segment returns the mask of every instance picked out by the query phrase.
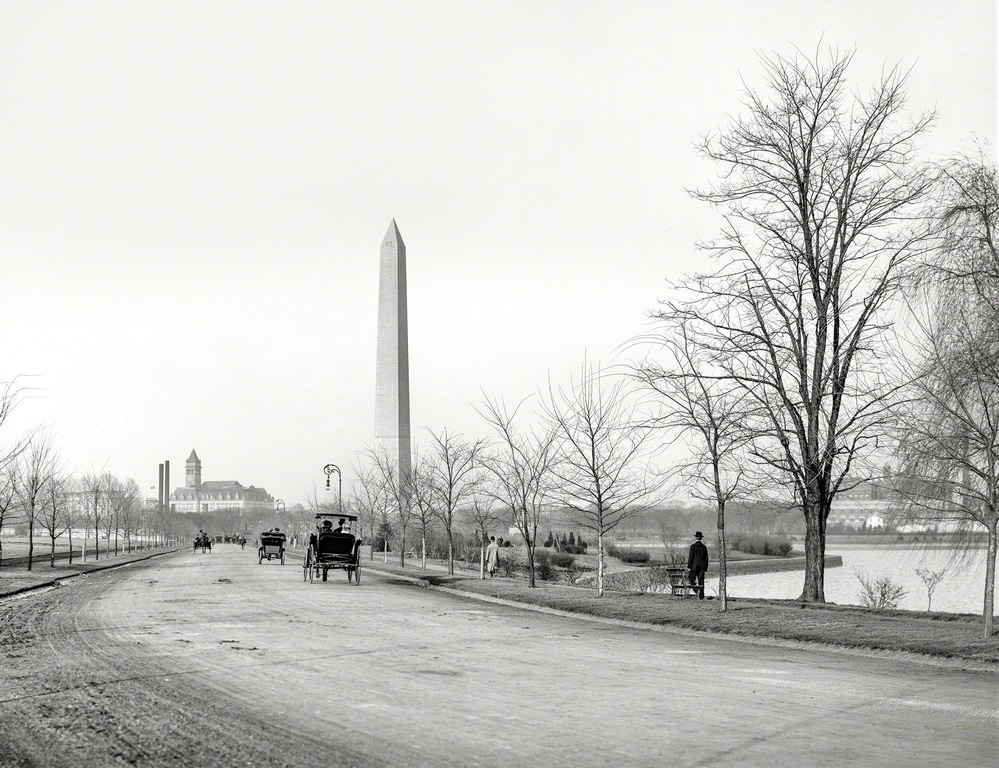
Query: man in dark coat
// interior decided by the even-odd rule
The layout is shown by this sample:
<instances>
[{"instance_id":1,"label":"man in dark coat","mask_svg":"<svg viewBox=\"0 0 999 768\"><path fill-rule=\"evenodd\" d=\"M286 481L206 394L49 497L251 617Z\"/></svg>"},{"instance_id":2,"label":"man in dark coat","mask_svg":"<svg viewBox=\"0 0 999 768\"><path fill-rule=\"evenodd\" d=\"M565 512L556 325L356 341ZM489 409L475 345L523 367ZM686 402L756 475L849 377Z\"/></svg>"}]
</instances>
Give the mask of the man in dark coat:
<instances>
[{"instance_id":1,"label":"man in dark coat","mask_svg":"<svg viewBox=\"0 0 999 768\"><path fill-rule=\"evenodd\" d=\"M707 548L701 540L703 536L702 532L698 531L695 534L696 541L690 546L688 560L689 578L690 584L698 587L698 598L704 600L704 590L705 576L708 566L709 560Z\"/></svg>"}]
</instances>

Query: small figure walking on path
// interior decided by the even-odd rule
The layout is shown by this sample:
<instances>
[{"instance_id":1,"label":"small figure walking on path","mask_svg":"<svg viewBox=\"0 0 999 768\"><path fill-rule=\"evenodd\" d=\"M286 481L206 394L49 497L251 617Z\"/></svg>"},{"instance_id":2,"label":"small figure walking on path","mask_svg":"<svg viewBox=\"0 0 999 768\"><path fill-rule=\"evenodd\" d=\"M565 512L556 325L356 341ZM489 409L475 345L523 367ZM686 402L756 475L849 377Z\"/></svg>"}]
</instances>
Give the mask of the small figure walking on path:
<instances>
[{"instance_id":1,"label":"small figure walking on path","mask_svg":"<svg viewBox=\"0 0 999 768\"><path fill-rule=\"evenodd\" d=\"M494 536L490 536L490 542L486 548L486 568L491 578L494 577L499 561L499 547Z\"/></svg>"},{"instance_id":2,"label":"small figure walking on path","mask_svg":"<svg viewBox=\"0 0 999 768\"><path fill-rule=\"evenodd\" d=\"M701 540L703 536L702 532L698 531L694 534L696 541L690 546L688 559L689 579L691 585L698 587L697 592L698 598L703 600L705 595L704 591L705 575L709 563L708 550Z\"/></svg>"}]
</instances>

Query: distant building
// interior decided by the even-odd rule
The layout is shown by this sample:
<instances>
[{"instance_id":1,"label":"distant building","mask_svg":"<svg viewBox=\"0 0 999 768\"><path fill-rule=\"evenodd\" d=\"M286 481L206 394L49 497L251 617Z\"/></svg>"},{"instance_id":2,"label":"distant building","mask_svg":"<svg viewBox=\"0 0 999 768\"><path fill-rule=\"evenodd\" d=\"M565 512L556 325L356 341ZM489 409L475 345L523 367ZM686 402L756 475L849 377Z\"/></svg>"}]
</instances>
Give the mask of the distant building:
<instances>
[{"instance_id":1,"label":"distant building","mask_svg":"<svg viewBox=\"0 0 999 768\"><path fill-rule=\"evenodd\" d=\"M202 470L201 461L193 449L186 463L185 486L176 488L169 496L171 510L184 513L199 512L209 512L217 510L232 510L241 512L260 513L274 512L275 500L265 489L252 486L243 486L240 482L232 480L214 481L202 481Z\"/></svg>"},{"instance_id":2,"label":"distant building","mask_svg":"<svg viewBox=\"0 0 999 768\"><path fill-rule=\"evenodd\" d=\"M884 529L890 516L891 493L883 478L876 478L871 480L859 482L837 493L827 521L827 527L837 527L859 529ZM854 482L850 478L846 478L843 485L849 485ZM885 473L887 477L887 467Z\"/></svg>"}]
</instances>

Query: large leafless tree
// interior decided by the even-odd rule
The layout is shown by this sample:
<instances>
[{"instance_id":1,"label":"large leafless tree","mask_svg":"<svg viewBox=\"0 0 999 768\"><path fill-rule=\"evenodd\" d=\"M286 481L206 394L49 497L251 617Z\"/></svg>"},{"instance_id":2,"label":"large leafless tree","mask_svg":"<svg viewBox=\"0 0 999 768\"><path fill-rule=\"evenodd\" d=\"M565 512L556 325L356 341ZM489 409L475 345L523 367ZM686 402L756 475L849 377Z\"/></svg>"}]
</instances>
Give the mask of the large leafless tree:
<instances>
[{"instance_id":1,"label":"large leafless tree","mask_svg":"<svg viewBox=\"0 0 999 768\"><path fill-rule=\"evenodd\" d=\"M765 418L752 447L755 460L769 467L804 516L806 565L801 600L824 603L825 525L835 499L888 428L887 407L892 391L878 364L888 323L887 306L896 293L903 267L926 247L927 238L918 213L932 182L914 158L915 144L932 120L931 114L906 117L905 73L892 68L866 90L851 84L846 76L853 54L806 57L799 55L762 57L764 86L746 90L744 112L719 133L705 138L700 150L719 169L718 181L692 194L715 207L722 221L718 237L705 245L714 267L689 279L663 312L686 312L699 342L729 379L744 388Z\"/></svg>"}]
</instances>

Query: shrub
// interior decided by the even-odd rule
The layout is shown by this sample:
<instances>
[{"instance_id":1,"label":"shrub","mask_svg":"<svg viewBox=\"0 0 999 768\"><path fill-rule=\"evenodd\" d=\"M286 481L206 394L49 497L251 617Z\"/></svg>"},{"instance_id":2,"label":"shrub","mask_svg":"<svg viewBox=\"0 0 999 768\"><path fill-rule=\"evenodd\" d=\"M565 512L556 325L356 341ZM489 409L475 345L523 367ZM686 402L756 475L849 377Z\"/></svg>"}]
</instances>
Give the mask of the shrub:
<instances>
[{"instance_id":1,"label":"shrub","mask_svg":"<svg viewBox=\"0 0 999 768\"><path fill-rule=\"evenodd\" d=\"M503 575L509 577L516 575L518 568L518 562L516 557L511 553L506 553L498 559L498 571Z\"/></svg>"},{"instance_id":2,"label":"shrub","mask_svg":"<svg viewBox=\"0 0 999 768\"><path fill-rule=\"evenodd\" d=\"M607 545L606 550L607 554L620 560L626 563L647 563L650 558L648 551L642 549L626 548L622 548L612 545Z\"/></svg>"},{"instance_id":3,"label":"shrub","mask_svg":"<svg viewBox=\"0 0 999 768\"><path fill-rule=\"evenodd\" d=\"M790 553L792 546L789 536L737 533L730 536L728 543L731 549L750 554L777 556L785 556Z\"/></svg>"},{"instance_id":4,"label":"shrub","mask_svg":"<svg viewBox=\"0 0 999 768\"><path fill-rule=\"evenodd\" d=\"M875 580L865 574L855 571L855 575L861 584L861 590L859 596L862 604L870 608L880 610L884 609L888 610L897 608L899 602L905 596L906 592L901 586L891 581L890 577L882 577Z\"/></svg>"},{"instance_id":5,"label":"shrub","mask_svg":"<svg viewBox=\"0 0 999 768\"><path fill-rule=\"evenodd\" d=\"M543 549L536 549L534 557L534 568L536 577L543 581L551 581L555 574L555 568L552 562L552 557L553 553Z\"/></svg>"},{"instance_id":6,"label":"shrub","mask_svg":"<svg viewBox=\"0 0 999 768\"><path fill-rule=\"evenodd\" d=\"M568 568L572 566L575 561L575 557L573 554L566 552L550 552L552 564L560 568Z\"/></svg>"},{"instance_id":7,"label":"shrub","mask_svg":"<svg viewBox=\"0 0 999 768\"><path fill-rule=\"evenodd\" d=\"M562 547L561 552L567 554L572 555L576 555L585 554L585 547L575 544L577 545L566 545Z\"/></svg>"}]
</instances>

